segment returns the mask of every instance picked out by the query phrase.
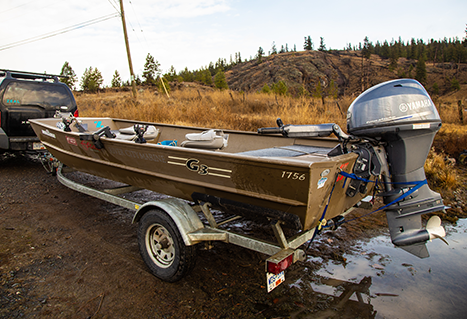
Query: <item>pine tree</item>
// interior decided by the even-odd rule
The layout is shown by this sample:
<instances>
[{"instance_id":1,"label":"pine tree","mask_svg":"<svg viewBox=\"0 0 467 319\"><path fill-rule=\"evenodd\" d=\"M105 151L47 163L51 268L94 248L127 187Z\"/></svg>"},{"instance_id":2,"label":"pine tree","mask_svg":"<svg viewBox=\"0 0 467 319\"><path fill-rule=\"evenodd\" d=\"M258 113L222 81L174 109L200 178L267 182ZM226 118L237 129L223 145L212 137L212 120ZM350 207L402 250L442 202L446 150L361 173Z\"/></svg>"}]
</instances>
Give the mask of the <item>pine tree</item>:
<instances>
[{"instance_id":1,"label":"pine tree","mask_svg":"<svg viewBox=\"0 0 467 319\"><path fill-rule=\"evenodd\" d=\"M312 96L315 98L317 98L321 99L323 96L323 92L322 88L321 81L319 80L316 87L314 92Z\"/></svg>"},{"instance_id":2,"label":"pine tree","mask_svg":"<svg viewBox=\"0 0 467 319\"><path fill-rule=\"evenodd\" d=\"M193 72L189 71L187 67L185 67L185 69L179 73L180 77L182 78L184 82L193 82L194 80L194 76Z\"/></svg>"},{"instance_id":3,"label":"pine tree","mask_svg":"<svg viewBox=\"0 0 467 319\"><path fill-rule=\"evenodd\" d=\"M74 86L77 81L77 77L74 71L68 62L66 61L62 67L60 74L60 75L65 76L60 78L60 81L65 84L73 90Z\"/></svg>"},{"instance_id":4,"label":"pine tree","mask_svg":"<svg viewBox=\"0 0 467 319\"><path fill-rule=\"evenodd\" d=\"M216 74L219 69L224 70L225 70L225 68L227 64L225 60L226 59L223 59L219 58L217 62L215 64Z\"/></svg>"},{"instance_id":5,"label":"pine tree","mask_svg":"<svg viewBox=\"0 0 467 319\"><path fill-rule=\"evenodd\" d=\"M236 63L239 64L237 63L242 63L242 60L240 52L238 52Z\"/></svg>"},{"instance_id":6,"label":"pine tree","mask_svg":"<svg viewBox=\"0 0 467 319\"><path fill-rule=\"evenodd\" d=\"M168 72L164 75L164 79L165 78L169 81L175 81L177 78L177 74L176 70L172 64L171 67Z\"/></svg>"},{"instance_id":7,"label":"pine tree","mask_svg":"<svg viewBox=\"0 0 467 319\"><path fill-rule=\"evenodd\" d=\"M212 85L213 81L212 82L212 77L210 71L207 69L206 68L203 72L203 80L204 84L208 85Z\"/></svg>"},{"instance_id":8,"label":"pine tree","mask_svg":"<svg viewBox=\"0 0 467 319\"><path fill-rule=\"evenodd\" d=\"M454 77L451 81L451 89L454 91L458 91L460 90L460 86L459 81L455 78Z\"/></svg>"},{"instance_id":9,"label":"pine tree","mask_svg":"<svg viewBox=\"0 0 467 319\"><path fill-rule=\"evenodd\" d=\"M310 51L313 50L313 44L310 36L306 37L305 36L304 50ZM294 51L296 51L295 49Z\"/></svg>"},{"instance_id":10,"label":"pine tree","mask_svg":"<svg viewBox=\"0 0 467 319\"><path fill-rule=\"evenodd\" d=\"M273 41L271 51L271 55L276 54L277 54L277 50L276 48L275 41Z\"/></svg>"},{"instance_id":11,"label":"pine tree","mask_svg":"<svg viewBox=\"0 0 467 319\"><path fill-rule=\"evenodd\" d=\"M111 82L111 86L114 87L121 87L122 85L122 83L120 75L118 71L116 69L115 72L113 76L113 78Z\"/></svg>"},{"instance_id":12,"label":"pine tree","mask_svg":"<svg viewBox=\"0 0 467 319\"><path fill-rule=\"evenodd\" d=\"M201 68L200 70L196 71L194 71L194 81L200 82L203 83L203 69Z\"/></svg>"},{"instance_id":13,"label":"pine tree","mask_svg":"<svg viewBox=\"0 0 467 319\"><path fill-rule=\"evenodd\" d=\"M81 81L81 87L83 90L87 90L91 92L97 92L100 88L103 82L103 78L101 72L96 68L93 69L92 66L90 67L85 69Z\"/></svg>"},{"instance_id":14,"label":"pine tree","mask_svg":"<svg viewBox=\"0 0 467 319\"><path fill-rule=\"evenodd\" d=\"M144 83L148 85L155 84L156 82L156 75L159 71L160 63L156 60L154 60L154 58L149 52L146 58L146 62L144 66L144 69L142 77L144 78Z\"/></svg>"},{"instance_id":15,"label":"pine tree","mask_svg":"<svg viewBox=\"0 0 467 319\"><path fill-rule=\"evenodd\" d=\"M397 67L399 56L397 52L397 46L392 46L390 49L390 55L389 53L390 59L390 70L394 70Z\"/></svg>"},{"instance_id":16,"label":"pine tree","mask_svg":"<svg viewBox=\"0 0 467 319\"><path fill-rule=\"evenodd\" d=\"M439 87L437 83L435 82L432 87L432 94L435 95L439 95Z\"/></svg>"},{"instance_id":17,"label":"pine tree","mask_svg":"<svg viewBox=\"0 0 467 319\"><path fill-rule=\"evenodd\" d=\"M320 37L320 45L318 49L320 51L326 51L326 47L324 42L324 38L322 37Z\"/></svg>"},{"instance_id":18,"label":"pine tree","mask_svg":"<svg viewBox=\"0 0 467 319\"><path fill-rule=\"evenodd\" d=\"M333 97L331 98L337 99L338 97L338 85L335 83L333 79L331 79L328 89L328 96Z\"/></svg>"},{"instance_id":19,"label":"pine tree","mask_svg":"<svg viewBox=\"0 0 467 319\"><path fill-rule=\"evenodd\" d=\"M427 74L425 61L423 57L421 56L417 62L415 79L420 82L423 83L425 82L427 78Z\"/></svg>"},{"instance_id":20,"label":"pine tree","mask_svg":"<svg viewBox=\"0 0 467 319\"><path fill-rule=\"evenodd\" d=\"M138 85L142 85L143 82L142 81L139 75L136 75L135 80L135 84Z\"/></svg>"},{"instance_id":21,"label":"pine tree","mask_svg":"<svg viewBox=\"0 0 467 319\"><path fill-rule=\"evenodd\" d=\"M207 69L201 68L200 70L196 71L194 76L194 80L202 83L206 85L211 85L212 83L212 77L210 71Z\"/></svg>"},{"instance_id":22,"label":"pine tree","mask_svg":"<svg viewBox=\"0 0 467 319\"><path fill-rule=\"evenodd\" d=\"M262 63L262 57L264 54L264 49L263 51L262 47L259 47L257 54L257 57L258 63Z\"/></svg>"},{"instance_id":23,"label":"pine tree","mask_svg":"<svg viewBox=\"0 0 467 319\"><path fill-rule=\"evenodd\" d=\"M364 40L364 44L362 49L361 49L363 57L364 57L367 59L369 59L371 57L372 51L372 46L367 36L365 36ZM386 43L387 45L387 40Z\"/></svg>"},{"instance_id":24,"label":"pine tree","mask_svg":"<svg viewBox=\"0 0 467 319\"><path fill-rule=\"evenodd\" d=\"M271 89L272 91L273 92L278 95L282 95L286 96L287 95L288 89L287 85L286 85L282 80L277 83L273 84Z\"/></svg>"},{"instance_id":25,"label":"pine tree","mask_svg":"<svg viewBox=\"0 0 467 319\"><path fill-rule=\"evenodd\" d=\"M223 71L219 69L220 70L216 73L214 81L215 85L215 87L222 90L225 89L229 89L224 72Z\"/></svg>"}]
</instances>

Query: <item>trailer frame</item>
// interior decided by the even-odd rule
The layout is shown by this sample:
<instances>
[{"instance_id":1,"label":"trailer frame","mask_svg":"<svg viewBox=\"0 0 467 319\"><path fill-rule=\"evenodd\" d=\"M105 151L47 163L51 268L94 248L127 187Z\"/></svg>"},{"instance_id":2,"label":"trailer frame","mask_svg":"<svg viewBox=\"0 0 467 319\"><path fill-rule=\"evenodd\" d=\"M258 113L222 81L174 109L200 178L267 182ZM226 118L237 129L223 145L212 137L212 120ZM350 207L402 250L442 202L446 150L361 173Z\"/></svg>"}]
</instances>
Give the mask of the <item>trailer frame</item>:
<instances>
[{"instance_id":1,"label":"trailer frame","mask_svg":"<svg viewBox=\"0 0 467 319\"><path fill-rule=\"evenodd\" d=\"M139 223L148 212L155 209L165 212L172 220L181 236L184 245L188 247L204 242L208 248L212 247L212 242L218 241L235 245L255 251L269 256L266 260L265 266L267 278L267 288L269 292L285 280L284 270L297 261L304 261L306 257L305 251L298 247L313 239L317 230L316 227L306 231L302 231L294 236L287 238L281 226L281 221L271 219L270 224L274 232L276 242L272 242L250 236L219 228L222 225L243 217L235 216L223 221L216 221L210 209L210 203L202 202L196 202L190 206L187 201L176 198L169 198L141 203L116 196L140 190L142 189L129 185L108 189L100 190L75 182L64 175L68 169L60 162L57 169L57 178L60 183L69 188L84 194L100 199L135 212L131 223ZM202 213L206 218L207 224L203 223L198 214ZM169 282L181 279L171 280L174 278L160 278ZM143 239L138 238L141 249Z\"/></svg>"}]
</instances>

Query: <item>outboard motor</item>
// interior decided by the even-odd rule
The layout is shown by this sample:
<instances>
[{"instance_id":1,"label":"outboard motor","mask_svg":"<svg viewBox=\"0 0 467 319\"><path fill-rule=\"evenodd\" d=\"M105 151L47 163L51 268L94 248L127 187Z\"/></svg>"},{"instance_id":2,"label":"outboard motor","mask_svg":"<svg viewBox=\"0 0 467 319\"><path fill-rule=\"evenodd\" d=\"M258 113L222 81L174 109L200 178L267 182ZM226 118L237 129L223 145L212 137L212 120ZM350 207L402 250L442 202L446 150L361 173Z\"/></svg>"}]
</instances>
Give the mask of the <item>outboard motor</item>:
<instances>
[{"instance_id":1,"label":"outboard motor","mask_svg":"<svg viewBox=\"0 0 467 319\"><path fill-rule=\"evenodd\" d=\"M383 145L386 153L389 171L385 183L385 192L380 194L384 199L386 213L392 241L396 245L421 258L429 257L425 242L437 237L442 238L445 234L440 218L435 216L428 222L426 228L422 228L421 214L431 213L445 209L441 196L427 186L424 165L435 135L441 126L441 120L435 106L427 92L419 82L409 79L400 79L382 83L371 88L360 95L349 107L347 117L347 132L354 136L378 141Z\"/></svg>"}]
</instances>

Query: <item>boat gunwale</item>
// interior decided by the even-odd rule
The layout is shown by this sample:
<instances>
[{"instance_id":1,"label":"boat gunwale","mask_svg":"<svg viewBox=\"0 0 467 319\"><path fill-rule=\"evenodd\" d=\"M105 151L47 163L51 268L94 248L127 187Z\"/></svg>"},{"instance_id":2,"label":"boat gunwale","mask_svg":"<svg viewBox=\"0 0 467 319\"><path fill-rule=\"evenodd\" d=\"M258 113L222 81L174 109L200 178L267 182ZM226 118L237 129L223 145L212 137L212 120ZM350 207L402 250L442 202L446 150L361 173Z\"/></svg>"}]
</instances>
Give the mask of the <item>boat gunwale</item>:
<instances>
[{"instance_id":1,"label":"boat gunwale","mask_svg":"<svg viewBox=\"0 0 467 319\"><path fill-rule=\"evenodd\" d=\"M153 148L167 150L182 153L196 153L206 155L210 155L215 154L215 157L230 158L238 160L242 160L260 163L266 163L284 165L305 168L310 168L312 164L316 164L322 162L327 162L326 160L329 156L321 154L307 154L291 157L265 157L239 154L239 153L221 151L219 152L196 148L188 148L173 146L163 145L152 143L145 143L143 148ZM115 119L107 117L79 117L84 120L103 119L139 124L149 124L158 126L174 128L187 129L205 130L206 128L159 123L148 122L119 119ZM77 136L77 138L84 133L74 131L66 132L53 125L49 125L48 122L52 122L52 118L44 119L31 119L30 122L40 126L46 126L61 134ZM226 133L239 134L243 134L255 136L261 136L261 138L287 138L280 135L269 136L267 135L259 135L255 132L230 130L222 130ZM137 144L133 141L129 141L121 139L108 138L104 136L101 140L106 142L134 146L139 146L143 144ZM295 142L298 140L321 140L325 139L333 142L340 143L336 138L291 138L293 141L292 145L304 145ZM315 156L319 160L311 161L303 157ZM344 156L349 154L343 154L338 157Z\"/></svg>"}]
</instances>

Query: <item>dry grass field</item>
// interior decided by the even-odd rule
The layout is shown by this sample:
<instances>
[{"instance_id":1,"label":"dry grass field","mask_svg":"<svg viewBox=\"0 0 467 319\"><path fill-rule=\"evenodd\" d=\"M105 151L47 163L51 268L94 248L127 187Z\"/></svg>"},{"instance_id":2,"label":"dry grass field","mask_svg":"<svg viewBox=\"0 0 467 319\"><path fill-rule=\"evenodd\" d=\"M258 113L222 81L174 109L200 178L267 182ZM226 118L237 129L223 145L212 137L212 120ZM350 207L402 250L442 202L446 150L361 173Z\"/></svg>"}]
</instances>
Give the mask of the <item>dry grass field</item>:
<instances>
[{"instance_id":1,"label":"dry grass field","mask_svg":"<svg viewBox=\"0 0 467 319\"><path fill-rule=\"evenodd\" d=\"M77 93L76 97L81 116L111 117L145 121L211 128L221 128L238 130L255 131L260 127L268 127L275 126L276 119L280 117L285 124L304 124L337 123L342 129L346 130L346 112L354 98L346 97L336 100L332 99L324 100L304 97L298 98L260 93L243 93L227 90L222 91L191 85L192 86L171 92L169 97L158 93L155 88L148 88L140 89L136 100L132 98L131 92L102 92L95 94ZM448 191L458 187L459 183L458 173L451 158L457 158L462 151L467 148L467 128L465 124L460 122L458 99L453 97L443 98L439 97L435 101L444 125L436 136L433 149L427 161L425 168L431 184L436 188L441 188ZM467 117L466 111L463 117Z\"/></svg>"},{"instance_id":2,"label":"dry grass field","mask_svg":"<svg viewBox=\"0 0 467 319\"><path fill-rule=\"evenodd\" d=\"M169 98L165 95L155 93L154 89L148 89L140 90L136 102L132 97L130 92L111 92L92 94L78 93L76 97L81 116L105 116L155 122L206 127L216 127L241 130L254 131L260 127L275 126L275 120L279 117L286 123L300 124L321 123L337 123L344 129L346 124L346 111L352 100L348 98L339 100L329 100L323 105L321 99L305 98L296 98L271 94L255 93L241 93L225 90L202 90L193 88L173 91Z\"/></svg>"}]
</instances>

